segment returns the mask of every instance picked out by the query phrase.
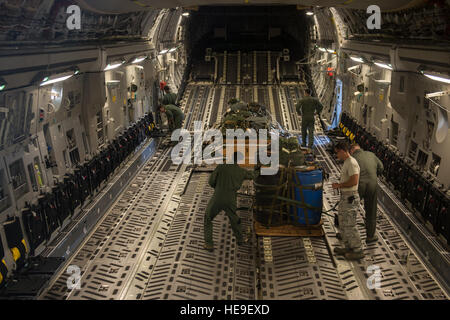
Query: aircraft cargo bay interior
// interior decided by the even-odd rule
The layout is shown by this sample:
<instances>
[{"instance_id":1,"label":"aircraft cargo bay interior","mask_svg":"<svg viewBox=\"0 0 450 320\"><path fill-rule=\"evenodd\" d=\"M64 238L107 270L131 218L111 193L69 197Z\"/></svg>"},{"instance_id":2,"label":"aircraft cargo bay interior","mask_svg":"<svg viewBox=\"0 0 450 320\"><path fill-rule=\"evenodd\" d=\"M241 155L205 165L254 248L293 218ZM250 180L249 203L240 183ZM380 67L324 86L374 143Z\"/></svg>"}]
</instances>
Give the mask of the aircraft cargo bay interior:
<instances>
[{"instance_id":1,"label":"aircraft cargo bay interior","mask_svg":"<svg viewBox=\"0 0 450 320\"><path fill-rule=\"evenodd\" d=\"M236 1L204 1L0 0L0 300L448 300L450 295L450 168L444 165L450 158L449 116L450 100L450 1L443 0L354 1Z\"/></svg>"}]
</instances>

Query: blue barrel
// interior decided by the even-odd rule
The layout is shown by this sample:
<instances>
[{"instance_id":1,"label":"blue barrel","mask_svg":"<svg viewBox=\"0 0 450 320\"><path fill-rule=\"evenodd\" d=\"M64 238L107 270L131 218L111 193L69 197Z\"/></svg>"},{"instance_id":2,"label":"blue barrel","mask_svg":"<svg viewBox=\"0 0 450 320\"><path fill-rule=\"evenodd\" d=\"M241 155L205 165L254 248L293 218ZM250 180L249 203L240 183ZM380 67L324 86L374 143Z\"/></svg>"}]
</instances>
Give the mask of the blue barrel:
<instances>
[{"instance_id":1,"label":"blue barrel","mask_svg":"<svg viewBox=\"0 0 450 320\"><path fill-rule=\"evenodd\" d=\"M293 212L297 212L294 215L294 219L298 224L306 225L305 214L305 209L308 216L308 225L314 225L319 223L321 219L322 210L323 202L323 189L322 185L323 181L323 174L321 170L305 171L298 171L297 169L296 174L301 185L313 188L314 189L302 189L305 203L311 206L318 208L317 210L294 207ZM294 187L295 200L301 202L300 190L298 187Z\"/></svg>"}]
</instances>

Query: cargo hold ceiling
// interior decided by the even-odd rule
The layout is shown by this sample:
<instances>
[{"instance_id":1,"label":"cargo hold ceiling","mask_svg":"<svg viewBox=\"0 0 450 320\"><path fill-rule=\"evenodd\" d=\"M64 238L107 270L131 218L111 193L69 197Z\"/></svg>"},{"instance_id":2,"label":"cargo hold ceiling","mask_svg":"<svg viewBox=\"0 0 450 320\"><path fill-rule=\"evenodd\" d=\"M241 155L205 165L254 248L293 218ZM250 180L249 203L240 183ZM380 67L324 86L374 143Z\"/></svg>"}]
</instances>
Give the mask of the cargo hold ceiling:
<instances>
[{"instance_id":1,"label":"cargo hold ceiling","mask_svg":"<svg viewBox=\"0 0 450 320\"><path fill-rule=\"evenodd\" d=\"M78 3L85 8L100 13L124 13L143 10L148 10L154 8L170 8L181 7L204 6L231 5L293 5L306 6L341 7L357 9L365 9L369 6L375 4L373 0L360 0L356 1L350 0L263 0L172 0L83 0L77 0ZM424 0L377 0L376 3L383 11L404 9L425 2Z\"/></svg>"},{"instance_id":2,"label":"cargo hold ceiling","mask_svg":"<svg viewBox=\"0 0 450 320\"><path fill-rule=\"evenodd\" d=\"M68 17L67 8L76 2L72 0L5 0L0 2L0 41L3 45L38 44L66 42L81 42L97 40L121 40L140 39L145 32L147 26L152 26L161 9L152 9L127 13L101 14L87 10L81 10L81 18L82 26L81 30L68 30L66 22Z\"/></svg>"},{"instance_id":3,"label":"cargo hold ceiling","mask_svg":"<svg viewBox=\"0 0 450 320\"><path fill-rule=\"evenodd\" d=\"M208 1L200 0L177 1L171 0L136 0L2 0L0 4L0 41L5 49L22 45L39 45L65 43L96 42L142 40L148 39L149 32L162 12L165 19L173 9L161 9L157 6L165 7L178 6L195 12L207 7L214 9L220 4L226 2L228 6L238 3L243 7L256 9L257 6L279 4L288 5L293 3L300 9L319 4L322 7L314 7L318 22L332 34L335 27L327 6L333 6L341 17L340 21L346 31L344 35L350 39L354 37L365 38L379 36L381 40L406 38L429 39L449 39L450 30L447 17L450 11L448 5L428 3L427 9L420 7L427 1L423 0L376 0L377 4L381 7L383 26L381 30L367 30L365 20L367 16L366 9L371 0L294 0L247 0L250 5L242 6L243 0L212 0ZM70 30L66 27L67 7L73 4L82 6L81 14L82 30ZM210 5L198 8L189 6L201 4ZM402 8L408 7L417 6L406 10L396 11ZM396 8L395 12L388 12L391 8ZM439 4L446 0L438 0Z\"/></svg>"}]
</instances>

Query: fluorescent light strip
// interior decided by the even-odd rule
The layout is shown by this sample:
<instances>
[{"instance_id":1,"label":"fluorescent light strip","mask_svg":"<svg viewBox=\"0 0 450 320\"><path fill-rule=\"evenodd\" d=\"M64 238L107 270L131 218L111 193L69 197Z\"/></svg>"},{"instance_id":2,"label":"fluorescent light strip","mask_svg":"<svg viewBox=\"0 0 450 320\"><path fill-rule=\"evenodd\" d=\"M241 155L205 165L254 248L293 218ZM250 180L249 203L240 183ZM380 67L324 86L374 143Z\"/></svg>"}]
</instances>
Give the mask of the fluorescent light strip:
<instances>
[{"instance_id":1,"label":"fluorescent light strip","mask_svg":"<svg viewBox=\"0 0 450 320\"><path fill-rule=\"evenodd\" d=\"M171 48L168 52L170 53L175 51L178 49L176 48Z\"/></svg>"},{"instance_id":2,"label":"fluorescent light strip","mask_svg":"<svg viewBox=\"0 0 450 320\"><path fill-rule=\"evenodd\" d=\"M393 70L392 66L389 64L375 62L374 64L378 66L386 69Z\"/></svg>"},{"instance_id":3,"label":"fluorescent light strip","mask_svg":"<svg viewBox=\"0 0 450 320\"><path fill-rule=\"evenodd\" d=\"M328 51L324 48L319 48L320 51L324 52Z\"/></svg>"},{"instance_id":4,"label":"fluorescent light strip","mask_svg":"<svg viewBox=\"0 0 450 320\"><path fill-rule=\"evenodd\" d=\"M0 91L2 91L7 87L5 86L7 85L3 84L1 85L0 86Z\"/></svg>"},{"instance_id":5,"label":"fluorescent light strip","mask_svg":"<svg viewBox=\"0 0 450 320\"><path fill-rule=\"evenodd\" d=\"M182 13L182 17L183 16L187 17L191 15L190 14L189 12L186 12Z\"/></svg>"},{"instance_id":6,"label":"fluorescent light strip","mask_svg":"<svg viewBox=\"0 0 450 320\"><path fill-rule=\"evenodd\" d=\"M306 12L306 14L310 16L314 15L314 13L310 11Z\"/></svg>"},{"instance_id":7,"label":"fluorescent light strip","mask_svg":"<svg viewBox=\"0 0 450 320\"><path fill-rule=\"evenodd\" d=\"M138 58L137 58L132 62L133 64L142 62L143 61L148 58L146 57L140 57Z\"/></svg>"},{"instance_id":8,"label":"fluorescent light strip","mask_svg":"<svg viewBox=\"0 0 450 320\"><path fill-rule=\"evenodd\" d=\"M161 51L160 54L164 54L168 52L170 50L167 49L165 49Z\"/></svg>"},{"instance_id":9,"label":"fluorescent light strip","mask_svg":"<svg viewBox=\"0 0 450 320\"><path fill-rule=\"evenodd\" d=\"M379 79L381 80L374 79L374 80L376 83L385 84L389 84L392 82L389 80L383 80Z\"/></svg>"},{"instance_id":10,"label":"fluorescent light strip","mask_svg":"<svg viewBox=\"0 0 450 320\"><path fill-rule=\"evenodd\" d=\"M70 76L66 76L50 80L44 81L39 85L42 86L43 86L64 81L74 76L72 75L68 75Z\"/></svg>"},{"instance_id":11,"label":"fluorescent light strip","mask_svg":"<svg viewBox=\"0 0 450 320\"><path fill-rule=\"evenodd\" d=\"M362 58L358 57L350 57L352 60L358 62L363 63L364 61Z\"/></svg>"},{"instance_id":12,"label":"fluorescent light strip","mask_svg":"<svg viewBox=\"0 0 450 320\"><path fill-rule=\"evenodd\" d=\"M446 83L450 84L450 79L442 77L432 75L424 73L425 76L433 80Z\"/></svg>"},{"instance_id":13,"label":"fluorescent light strip","mask_svg":"<svg viewBox=\"0 0 450 320\"><path fill-rule=\"evenodd\" d=\"M119 67L124 63L122 62L123 63L112 64L114 65L108 64L107 67L103 70L106 71L118 68Z\"/></svg>"}]
</instances>

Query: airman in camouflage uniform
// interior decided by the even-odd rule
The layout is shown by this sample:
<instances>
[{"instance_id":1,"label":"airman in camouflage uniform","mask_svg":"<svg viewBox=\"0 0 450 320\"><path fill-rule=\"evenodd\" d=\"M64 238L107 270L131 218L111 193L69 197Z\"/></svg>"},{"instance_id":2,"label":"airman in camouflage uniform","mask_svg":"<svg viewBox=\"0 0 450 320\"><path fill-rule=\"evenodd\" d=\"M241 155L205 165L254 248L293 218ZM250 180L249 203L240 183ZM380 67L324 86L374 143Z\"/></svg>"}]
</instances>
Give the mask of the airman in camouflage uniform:
<instances>
[{"instance_id":1,"label":"airman in camouflage uniform","mask_svg":"<svg viewBox=\"0 0 450 320\"><path fill-rule=\"evenodd\" d=\"M362 245L359 233L356 227L356 219L360 203L360 199L358 193L358 185L360 169L357 162L349 153L349 145L345 142L340 142L334 147L339 160L343 160L344 164L341 171L341 176L340 183L333 183L332 185L333 189L340 189L341 195L338 210L339 228L341 232L341 238L344 243L344 247L342 248L338 247L334 248L334 253L340 255L345 255L346 258L350 260L357 260L363 258L364 254L362 250Z\"/></svg>"}]
</instances>

